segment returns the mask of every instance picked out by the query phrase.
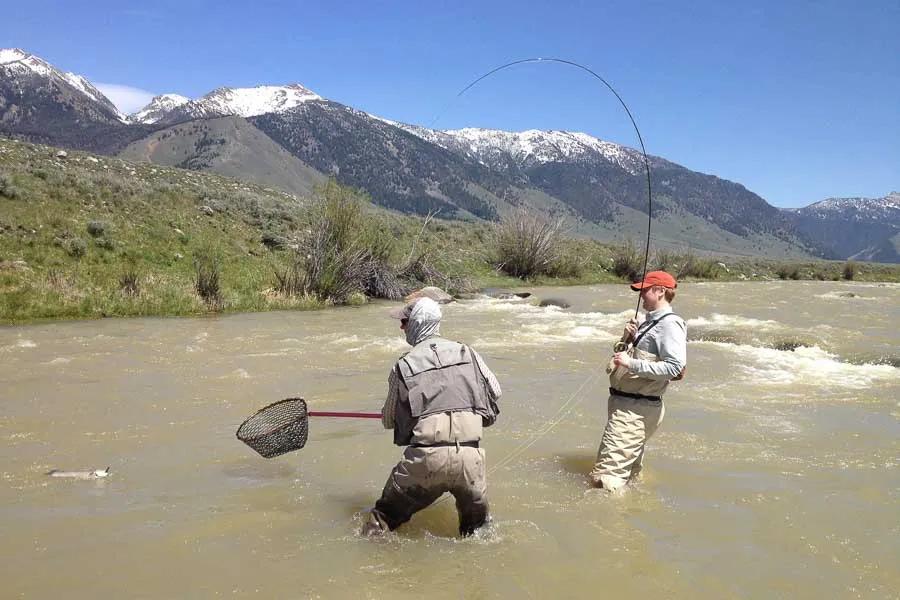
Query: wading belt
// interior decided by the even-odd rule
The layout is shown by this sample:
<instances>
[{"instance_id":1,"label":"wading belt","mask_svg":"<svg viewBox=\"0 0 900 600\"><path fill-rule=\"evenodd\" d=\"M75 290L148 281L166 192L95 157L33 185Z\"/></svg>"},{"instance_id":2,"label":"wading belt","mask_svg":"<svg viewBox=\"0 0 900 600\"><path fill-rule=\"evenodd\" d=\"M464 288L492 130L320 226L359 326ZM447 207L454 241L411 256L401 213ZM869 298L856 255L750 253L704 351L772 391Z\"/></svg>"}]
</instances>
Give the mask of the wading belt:
<instances>
[{"instance_id":1,"label":"wading belt","mask_svg":"<svg viewBox=\"0 0 900 600\"><path fill-rule=\"evenodd\" d=\"M652 396L630 393L618 390L614 388L610 387L609 390L610 395L614 395L633 399L646 400L651 401L658 402L662 400L662 396Z\"/></svg>"},{"instance_id":2,"label":"wading belt","mask_svg":"<svg viewBox=\"0 0 900 600\"><path fill-rule=\"evenodd\" d=\"M445 447L466 447L479 448L479 441L463 441L459 442L436 442L428 444L420 443L413 443L409 444L409 447L418 448Z\"/></svg>"}]
</instances>

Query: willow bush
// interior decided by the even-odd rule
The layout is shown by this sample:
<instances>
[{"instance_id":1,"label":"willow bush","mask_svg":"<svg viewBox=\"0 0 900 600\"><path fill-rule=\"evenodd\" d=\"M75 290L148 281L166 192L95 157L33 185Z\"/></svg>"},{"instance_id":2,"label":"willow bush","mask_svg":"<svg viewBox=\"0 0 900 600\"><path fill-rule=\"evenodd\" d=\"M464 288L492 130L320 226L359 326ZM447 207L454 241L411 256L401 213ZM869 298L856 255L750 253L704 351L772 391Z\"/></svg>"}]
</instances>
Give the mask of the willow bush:
<instances>
[{"instance_id":1,"label":"willow bush","mask_svg":"<svg viewBox=\"0 0 900 600\"><path fill-rule=\"evenodd\" d=\"M521 209L512 215L501 220L494 230L495 262L499 270L509 275L522 279L551 274L560 258L563 235L563 218L548 220L544 219Z\"/></svg>"}]
</instances>

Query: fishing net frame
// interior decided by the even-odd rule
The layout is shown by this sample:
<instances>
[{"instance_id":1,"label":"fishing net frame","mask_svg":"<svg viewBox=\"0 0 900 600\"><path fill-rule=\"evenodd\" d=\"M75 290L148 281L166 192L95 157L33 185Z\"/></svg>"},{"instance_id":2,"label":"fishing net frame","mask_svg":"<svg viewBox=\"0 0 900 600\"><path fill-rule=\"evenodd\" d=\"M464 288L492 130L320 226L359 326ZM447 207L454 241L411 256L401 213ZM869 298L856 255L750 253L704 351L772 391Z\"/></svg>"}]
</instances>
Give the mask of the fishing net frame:
<instances>
[{"instance_id":1,"label":"fishing net frame","mask_svg":"<svg viewBox=\"0 0 900 600\"><path fill-rule=\"evenodd\" d=\"M306 401L300 397L294 397L275 402L261 409L244 421L237 430L236 437L265 458L272 458L304 447L308 438L308 411Z\"/></svg>"}]
</instances>

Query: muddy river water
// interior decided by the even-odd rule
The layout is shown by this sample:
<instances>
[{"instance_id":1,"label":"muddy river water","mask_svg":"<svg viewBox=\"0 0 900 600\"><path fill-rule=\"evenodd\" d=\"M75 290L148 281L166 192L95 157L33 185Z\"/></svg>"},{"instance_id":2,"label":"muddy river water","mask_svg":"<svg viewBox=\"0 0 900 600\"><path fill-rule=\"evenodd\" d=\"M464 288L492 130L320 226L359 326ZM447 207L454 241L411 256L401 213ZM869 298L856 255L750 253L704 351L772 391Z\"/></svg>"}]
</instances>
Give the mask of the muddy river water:
<instances>
[{"instance_id":1,"label":"muddy river water","mask_svg":"<svg viewBox=\"0 0 900 600\"><path fill-rule=\"evenodd\" d=\"M480 350L504 388L501 418L485 437L494 525L470 539L457 540L454 502L433 505L386 539L374 542L357 536L361 513L373 503L400 452L377 420L313 419L306 448L272 460L262 459L233 437L238 424L257 409L280 398L303 395L313 409L378 411L392 362L406 347L386 303L317 312L279 312L190 319L122 319L0 328L0 473L2 598L195 598L254 595L281 598L595 598L617 593L622 598L898 598L900 589L900 286L839 281L682 284L674 306L689 324L689 376L669 387L666 420L648 448L643 480L618 497L588 487L587 478L605 421L606 383L602 367L636 300L624 285L534 290L539 297L565 297L571 308L540 308L530 300L475 299L446 305L443 332ZM49 478L48 469L107 468L109 478L85 481Z\"/></svg>"}]
</instances>

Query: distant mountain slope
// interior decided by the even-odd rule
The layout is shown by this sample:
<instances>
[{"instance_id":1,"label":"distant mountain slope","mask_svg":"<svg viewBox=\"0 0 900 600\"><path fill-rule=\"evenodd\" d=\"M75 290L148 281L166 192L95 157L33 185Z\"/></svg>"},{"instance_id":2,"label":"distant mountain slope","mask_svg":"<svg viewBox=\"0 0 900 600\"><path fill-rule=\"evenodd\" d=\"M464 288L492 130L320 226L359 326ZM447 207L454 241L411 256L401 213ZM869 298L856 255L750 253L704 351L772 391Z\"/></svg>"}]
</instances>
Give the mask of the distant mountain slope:
<instances>
[{"instance_id":1,"label":"distant mountain slope","mask_svg":"<svg viewBox=\"0 0 900 600\"><path fill-rule=\"evenodd\" d=\"M643 157L639 151L577 132L528 130L520 133L476 128L441 131L399 124L402 128L462 155L467 156L493 169L510 175L564 201L589 220L609 220L614 217L616 204L620 204L647 213L647 188ZM676 207L738 235L769 234L790 243L800 243L791 230L791 223L780 211L740 185L717 177L692 171L662 158L650 156L651 176L656 195L663 199L654 209L659 216Z\"/></svg>"},{"instance_id":2,"label":"distant mountain slope","mask_svg":"<svg viewBox=\"0 0 900 600\"><path fill-rule=\"evenodd\" d=\"M0 49L0 134L13 135L32 141L67 147L81 148L104 152L113 150L123 145L123 139L135 139L150 132L146 127L127 127L125 117L101 92L82 76L61 71L40 58L18 49Z\"/></svg>"},{"instance_id":3,"label":"distant mountain slope","mask_svg":"<svg viewBox=\"0 0 900 600\"><path fill-rule=\"evenodd\" d=\"M839 259L852 258L857 260L900 263L900 192L893 192L882 198L831 198L815 203L803 208L786 211L794 221L797 229L811 238L819 240L825 250L826 257Z\"/></svg>"},{"instance_id":4,"label":"distant mountain slope","mask_svg":"<svg viewBox=\"0 0 900 600\"><path fill-rule=\"evenodd\" d=\"M248 119L257 127L296 156L321 171L336 176L340 182L367 190L379 204L402 211L423 214L431 210L441 210L444 217L468 214L484 219L497 219L499 206L507 203L500 197L508 188L505 178L496 175L484 166L461 157L370 115L330 101L314 101L304 103L287 111L262 115Z\"/></svg>"},{"instance_id":5,"label":"distant mountain slope","mask_svg":"<svg viewBox=\"0 0 900 600\"><path fill-rule=\"evenodd\" d=\"M166 128L129 145L118 155L128 160L152 162L158 164L212 172L246 180L265 186L270 186L290 192L298 196L310 196L317 184L326 180L325 175L302 162L241 117L230 116L184 123Z\"/></svg>"}]
</instances>

